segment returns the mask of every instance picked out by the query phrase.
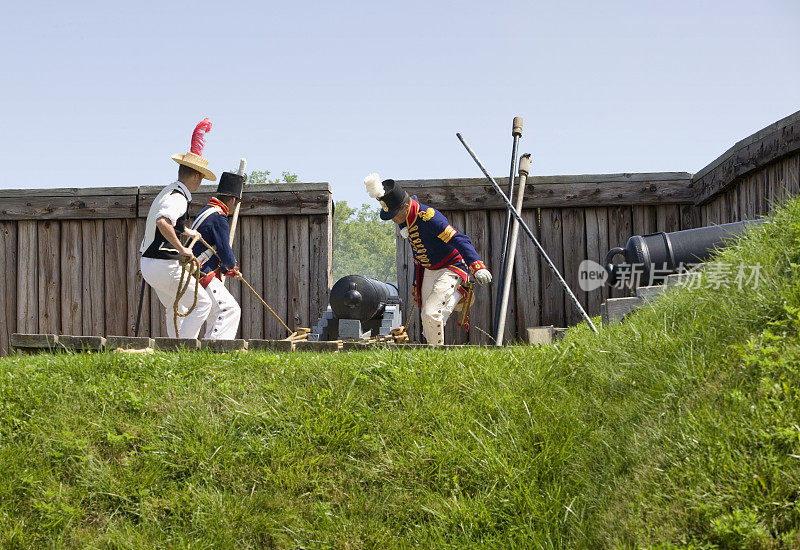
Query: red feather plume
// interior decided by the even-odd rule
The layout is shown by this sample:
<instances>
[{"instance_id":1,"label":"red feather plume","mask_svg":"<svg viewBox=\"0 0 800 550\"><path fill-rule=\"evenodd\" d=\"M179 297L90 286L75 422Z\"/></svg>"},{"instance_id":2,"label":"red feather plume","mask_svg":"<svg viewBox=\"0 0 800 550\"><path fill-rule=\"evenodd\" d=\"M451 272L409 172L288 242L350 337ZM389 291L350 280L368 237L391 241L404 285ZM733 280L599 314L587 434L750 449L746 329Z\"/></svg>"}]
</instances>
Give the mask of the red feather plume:
<instances>
[{"instance_id":1,"label":"red feather plume","mask_svg":"<svg viewBox=\"0 0 800 550\"><path fill-rule=\"evenodd\" d=\"M196 155L201 156L205 145L205 134L211 130L212 122L207 118L198 123L193 133L190 151Z\"/></svg>"}]
</instances>

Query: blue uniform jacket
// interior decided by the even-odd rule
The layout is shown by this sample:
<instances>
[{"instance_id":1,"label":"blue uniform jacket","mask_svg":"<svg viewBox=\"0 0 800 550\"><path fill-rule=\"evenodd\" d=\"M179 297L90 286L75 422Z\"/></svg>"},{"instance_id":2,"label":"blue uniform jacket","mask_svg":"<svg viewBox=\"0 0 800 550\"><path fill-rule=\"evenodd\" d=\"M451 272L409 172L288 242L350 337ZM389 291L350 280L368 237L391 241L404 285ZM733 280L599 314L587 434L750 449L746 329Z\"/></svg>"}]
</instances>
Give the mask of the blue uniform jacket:
<instances>
[{"instance_id":1,"label":"blue uniform jacket","mask_svg":"<svg viewBox=\"0 0 800 550\"><path fill-rule=\"evenodd\" d=\"M234 254L229 244L230 226L227 215L227 210L224 204L212 198L208 205L201 210L196 217L192 228L199 231L204 240L216 249L216 255L207 249L205 245L199 242L194 245L193 250L194 255L201 261L205 260L201 267L202 273L208 273L221 267L223 274L237 266ZM222 261L220 267L220 257Z\"/></svg>"},{"instance_id":2,"label":"blue uniform jacket","mask_svg":"<svg viewBox=\"0 0 800 550\"><path fill-rule=\"evenodd\" d=\"M436 270L446 268L460 276L465 283L469 280L469 274L487 268L473 246L471 239L454 228L443 214L431 207L421 204L413 197L406 220L400 227L407 227L409 234L408 238L412 249L415 265L414 289L420 289L424 269ZM415 292L419 304L419 293Z\"/></svg>"}]
</instances>

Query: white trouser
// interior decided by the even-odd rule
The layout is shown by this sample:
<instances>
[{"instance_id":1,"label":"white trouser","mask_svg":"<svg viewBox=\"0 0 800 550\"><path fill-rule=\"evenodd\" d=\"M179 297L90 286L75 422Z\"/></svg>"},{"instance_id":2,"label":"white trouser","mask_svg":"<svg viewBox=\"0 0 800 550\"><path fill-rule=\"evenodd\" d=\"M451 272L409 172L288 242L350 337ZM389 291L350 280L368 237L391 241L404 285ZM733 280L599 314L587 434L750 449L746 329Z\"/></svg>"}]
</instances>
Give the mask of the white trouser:
<instances>
[{"instance_id":1,"label":"white trouser","mask_svg":"<svg viewBox=\"0 0 800 550\"><path fill-rule=\"evenodd\" d=\"M241 308L219 278L214 277L206 288L207 293L211 300L211 310L206 321L206 332L204 338L215 340L235 339L241 316Z\"/></svg>"},{"instance_id":2,"label":"white trouser","mask_svg":"<svg viewBox=\"0 0 800 550\"><path fill-rule=\"evenodd\" d=\"M462 278L446 268L437 270L424 270L421 292L421 316L423 332L428 344L433 347L444 344L444 327L449 316L462 297L458 290Z\"/></svg>"},{"instance_id":3,"label":"white trouser","mask_svg":"<svg viewBox=\"0 0 800 550\"><path fill-rule=\"evenodd\" d=\"M142 257L140 263L141 271L144 279L155 291L159 299L166 309L166 323L168 337L197 338L203 323L206 319L211 309L211 300L203 287L198 287L197 300L194 310L185 317L178 317L178 335L175 334L174 317L174 303L180 281L181 267L178 260L169 260L155 259ZM179 312L186 313L194 301L195 291L195 284L191 282L179 303Z\"/></svg>"}]
</instances>

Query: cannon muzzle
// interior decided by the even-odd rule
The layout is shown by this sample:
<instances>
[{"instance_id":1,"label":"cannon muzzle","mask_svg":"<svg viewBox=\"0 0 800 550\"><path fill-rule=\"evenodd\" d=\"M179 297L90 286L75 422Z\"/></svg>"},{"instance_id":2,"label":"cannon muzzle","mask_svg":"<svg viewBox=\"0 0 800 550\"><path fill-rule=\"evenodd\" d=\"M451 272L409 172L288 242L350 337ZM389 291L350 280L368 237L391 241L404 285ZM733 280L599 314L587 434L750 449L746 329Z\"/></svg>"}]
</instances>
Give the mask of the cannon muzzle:
<instances>
[{"instance_id":1,"label":"cannon muzzle","mask_svg":"<svg viewBox=\"0 0 800 550\"><path fill-rule=\"evenodd\" d=\"M720 248L743 233L748 226L766 221L762 219L731 223L668 233L663 232L640 236L631 236L624 248L618 247L611 249L606 256L604 266L609 275L608 284L613 285L618 281L623 269L630 273L636 268L643 280L653 284L661 283L668 274L676 272L687 265L705 262L716 248ZM614 259L618 256L623 256L624 260L615 264Z\"/></svg>"},{"instance_id":2,"label":"cannon muzzle","mask_svg":"<svg viewBox=\"0 0 800 550\"><path fill-rule=\"evenodd\" d=\"M387 304L400 304L397 286L393 283L385 282L359 275L348 275L338 280L331 289L329 302L333 312L338 319L351 319L358 320L363 323L381 316Z\"/></svg>"}]
</instances>

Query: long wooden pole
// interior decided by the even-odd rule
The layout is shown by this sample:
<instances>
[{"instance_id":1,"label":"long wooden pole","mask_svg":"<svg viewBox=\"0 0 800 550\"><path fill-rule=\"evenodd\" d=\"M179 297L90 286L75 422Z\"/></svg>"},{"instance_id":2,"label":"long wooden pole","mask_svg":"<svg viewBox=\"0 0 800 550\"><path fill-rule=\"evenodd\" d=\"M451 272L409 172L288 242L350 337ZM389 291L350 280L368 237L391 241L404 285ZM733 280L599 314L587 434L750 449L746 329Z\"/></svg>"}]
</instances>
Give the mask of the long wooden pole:
<instances>
[{"instance_id":1,"label":"long wooden pole","mask_svg":"<svg viewBox=\"0 0 800 550\"><path fill-rule=\"evenodd\" d=\"M500 260L500 272L497 280L495 302L495 316L493 322L493 338L498 341L500 318L500 301L505 293L506 275L508 262L509 240L510 229L512 221L512 214L507 208L504 223L503 236ZM507 196L512 199L514 188L514 180L516 169L518 143L522 134L523 122L522 117L514 117L512 125L512 135L513 139L509 180Z\"/></svg>"},{"instance_id":2,"label":"long wooden pole","mask_svg":"<svg viewBox=\"0 0 800 550\"><path fill-rule=\"evenodd\" d=\"M591 319L566 282L558 269L552 261L534 234L497 183L484 166L471 148L466 142L460 133L456 133L457 138L459 139L485 176L488 181L492 184L499 197L504 201L526 234L534 244L547 264L556 276L559 282L565 290L593 332L598 333L598 331Z\"/></svg>"},{"instance_id":3,"label":"long wooden pole","mask_svg":"<svg viewBox=\"0 0 800 550\"><path fill-rule=\"evenodd\" d=\"M512 223L510 237L504 269L502 273L502 292L497 322L497 327L495 337L495 343L498 347L503 345L506 316L511 284L511 278L514 270L515 256L519 230L519 223L515 217ZM519 183L515 205L516 211L523 212L523 201L526 182L530 169L530 154L525 154L520 158L519 169Z\"/></svg>"}]
</instances>

